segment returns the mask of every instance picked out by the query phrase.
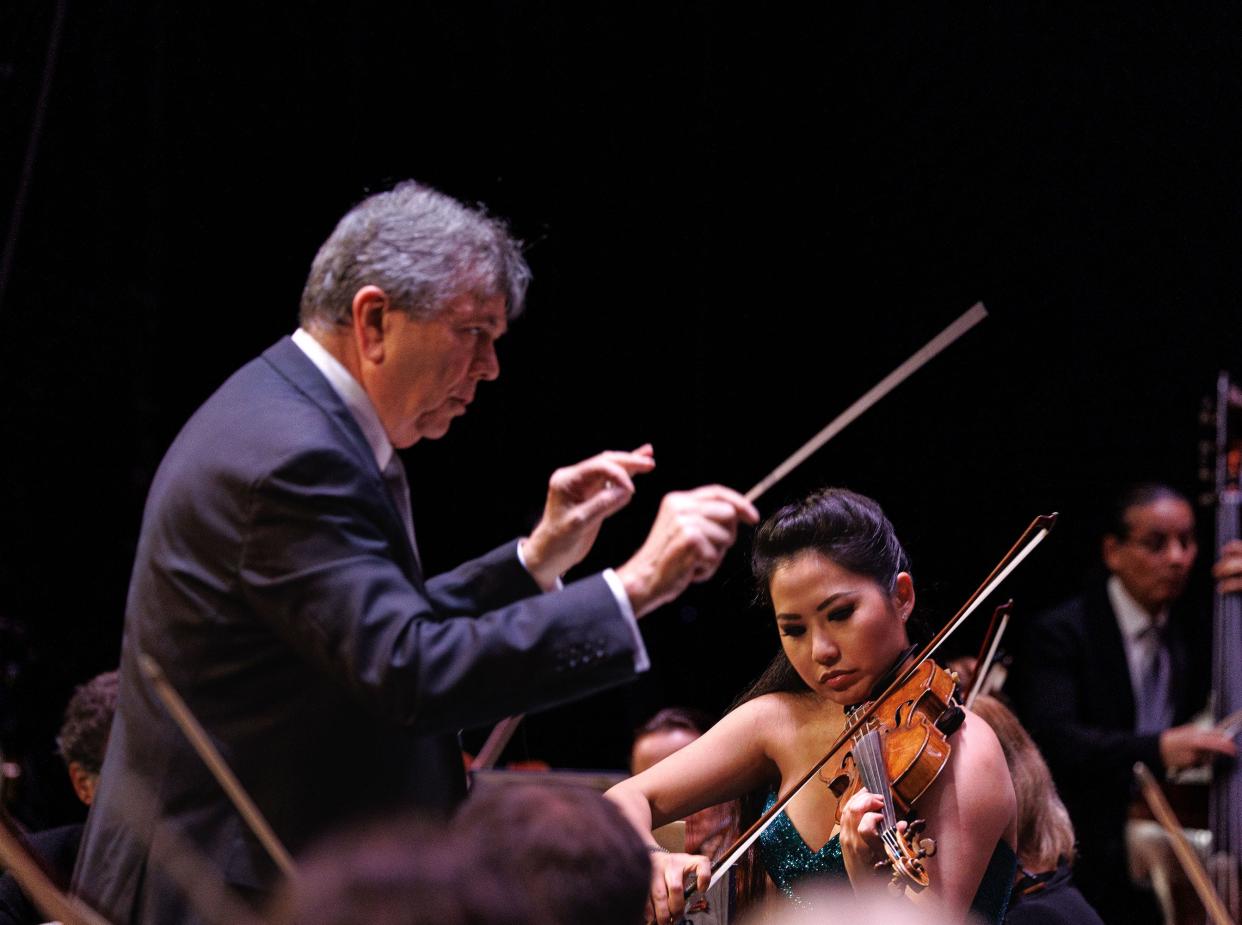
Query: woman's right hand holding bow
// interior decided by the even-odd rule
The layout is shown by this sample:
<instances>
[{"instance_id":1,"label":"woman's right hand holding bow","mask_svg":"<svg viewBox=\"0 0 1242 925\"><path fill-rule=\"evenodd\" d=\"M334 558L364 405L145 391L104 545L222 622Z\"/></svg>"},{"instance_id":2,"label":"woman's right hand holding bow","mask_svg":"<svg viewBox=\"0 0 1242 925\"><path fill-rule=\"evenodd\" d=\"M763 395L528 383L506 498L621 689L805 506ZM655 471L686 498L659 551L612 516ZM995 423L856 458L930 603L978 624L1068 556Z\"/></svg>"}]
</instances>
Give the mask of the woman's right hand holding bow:
<instances>
[{"instance_id":1,"label":"woman's right hand holding bow","mask_svg":"<svg viewBox=\"0 0 1242 925\"><path fill-rule=\"evenodd\" d=\"M681 919L685 912L685 888L692 877L699 892L706 891L711 875L711 862L706 856L669 852L654 845L650 847L652 865L651 882L649 898L648 921L653 921L659 925L670 925Z\"/></svg>"}]
</instances>

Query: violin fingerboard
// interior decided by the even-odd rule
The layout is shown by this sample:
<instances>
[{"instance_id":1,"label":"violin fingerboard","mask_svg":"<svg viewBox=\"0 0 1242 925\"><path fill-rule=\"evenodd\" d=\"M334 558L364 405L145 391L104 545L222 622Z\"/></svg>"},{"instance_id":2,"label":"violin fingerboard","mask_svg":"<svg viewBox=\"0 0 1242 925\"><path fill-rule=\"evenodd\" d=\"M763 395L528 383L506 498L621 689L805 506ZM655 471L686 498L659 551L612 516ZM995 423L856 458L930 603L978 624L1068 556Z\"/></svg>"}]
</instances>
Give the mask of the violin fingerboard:
<instances>
[{"instance_id":1,"label":"violin fingerboard","mask_svg":"<svg viewBox=\"0 0 1242 925\"><path fill-rule=\"evenodd\" d=\"M863 784L868 791L882 797L884 804L882 812L885 830L889 830L895 827L897 821L884 758L880 732L874 729L863 734L856 742L854 752Z\"/></svg>"}]
</instances>

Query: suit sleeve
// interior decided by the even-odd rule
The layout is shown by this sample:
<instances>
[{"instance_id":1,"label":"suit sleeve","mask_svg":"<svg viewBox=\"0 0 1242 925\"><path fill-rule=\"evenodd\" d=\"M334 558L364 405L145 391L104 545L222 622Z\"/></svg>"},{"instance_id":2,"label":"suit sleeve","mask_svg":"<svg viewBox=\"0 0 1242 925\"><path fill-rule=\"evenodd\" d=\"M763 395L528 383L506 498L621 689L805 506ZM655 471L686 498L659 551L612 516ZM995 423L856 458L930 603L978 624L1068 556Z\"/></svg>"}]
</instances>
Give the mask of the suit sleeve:
<instances>
[{"instance_id":1,"label":"suit sleeve","mask_svg":"<svg viewBox=\"0 0 1242 925\"><path fill-rule=\"evenodd\" d=\"M521 564L517 554L517 541L514 540L427 581L426 593L435 611L441 616L470 615L489 610L543 593L530 574Z\"/></svg>"},{"instance_id":2,"label":"suit sleeve","mask_svg":"<svg viewBox=\"0 0 1242 925\"><path fill-rule=\"evenodd\" d=\"M383 490L366 482L347 455L324 449L297 455L251 486L238 575L249 606L306 659L336 677L370 707L420 733L449 731L489 722L508 714L548 707L627 680L633 675L633 639L602 576L589 577L552 594L538 594L513 602L512 582L521 565L498 550L434 583L439 600L458 615L474 602L474 614L445 616L399 565ZM512 602L481 609L505 597ZM536 590L527 575L524 586Z\"/></svg>"}]
</instances>

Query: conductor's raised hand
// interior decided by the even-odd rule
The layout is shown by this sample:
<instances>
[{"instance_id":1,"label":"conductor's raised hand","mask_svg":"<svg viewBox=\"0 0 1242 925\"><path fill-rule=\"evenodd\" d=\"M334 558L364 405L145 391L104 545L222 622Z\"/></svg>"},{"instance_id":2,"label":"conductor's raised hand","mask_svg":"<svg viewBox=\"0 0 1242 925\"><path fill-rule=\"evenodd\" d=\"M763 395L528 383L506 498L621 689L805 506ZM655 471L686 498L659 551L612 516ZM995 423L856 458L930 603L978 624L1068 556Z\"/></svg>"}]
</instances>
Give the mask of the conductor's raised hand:
<instances>
[{"instance_id":1,"label":"conductor's raised hand","mask_svg":"<svg viewBox=\"0 0 1242 925\"><path fill-rule=\"evenodd\" d=\"M712 485L685 492L674 492L665 496L647 539L635 555L616 571L626 591L636 616L640 617L677 597L693 582L704 581L715 573L728 549L735 540L739 520L754 525L758 520L758 511L742 495L724 486Z\"/></svg>"},{"instance_id":2,"label":"conductor's raised hand","mask_svg":"<svg viewBox=\"0 0 1242 925\"><path fill-rule=\"evenodd\" d=\"M556 580L585 557L596 539L603 520L628 504L635 490L631 476L651 471L655 465L653 448L649 443L631 452L606 451L577 464L556 470L551 476L543 515L530 537L523 541L522 552L526 567L545 591L556 585Z\"/></svg>"}]
</instances>

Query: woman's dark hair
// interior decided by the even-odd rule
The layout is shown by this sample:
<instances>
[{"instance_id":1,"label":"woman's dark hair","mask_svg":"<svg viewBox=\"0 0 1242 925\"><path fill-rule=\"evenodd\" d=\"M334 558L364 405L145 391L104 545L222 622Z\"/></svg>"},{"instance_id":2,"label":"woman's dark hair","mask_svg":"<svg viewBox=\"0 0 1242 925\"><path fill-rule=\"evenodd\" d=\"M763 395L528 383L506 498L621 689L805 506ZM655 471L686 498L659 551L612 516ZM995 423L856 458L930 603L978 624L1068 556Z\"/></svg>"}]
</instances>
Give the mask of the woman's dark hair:
<instances>
[{"instance_id":1,"label":"woman's dark hair","mask_svg":"<svg viewBox=\"0 0 1242 925\"><path fill-rule=\"evenodd\" d=\"M814 550L850 571L870 578L891 593L895 589L897 574L909 570L908 558L890 523L876 501L843 488L823 488L779 510L762 524L756 533L751 562L761 599L770 603L768 588L772 574L778 566L803 551Z\"/></svg>"},{"instance_id":2,"label":"woman's dark hair","mask_svg":"<svg viewBox=\"0 0 1242 925\"><path fill-rule=\"evenodd\" d=\"M801 500L784 506L761 524L756 534L751 557L752 572L757 585L757 601L771 606L769 583L775 570L801 552L816 551L845 569L873 580L891 594L895 589L898 574L910 571L909 560L891 524L876 501L846 489L829 487L817 490ZM760 677L733 703L733 708L765 694L776 692L805 692L810 690L788 660L782 647ZM753 848L740 864L744 901L756 901L763 878L757 871ZM741 798L741 827L746 827L759 817L768 794L757 790Z\"/></svg>"}]
</instances>

